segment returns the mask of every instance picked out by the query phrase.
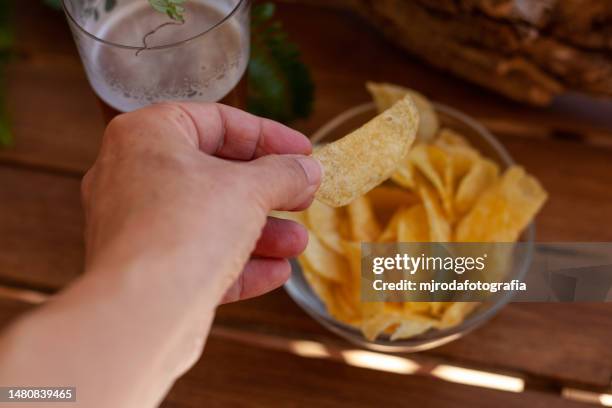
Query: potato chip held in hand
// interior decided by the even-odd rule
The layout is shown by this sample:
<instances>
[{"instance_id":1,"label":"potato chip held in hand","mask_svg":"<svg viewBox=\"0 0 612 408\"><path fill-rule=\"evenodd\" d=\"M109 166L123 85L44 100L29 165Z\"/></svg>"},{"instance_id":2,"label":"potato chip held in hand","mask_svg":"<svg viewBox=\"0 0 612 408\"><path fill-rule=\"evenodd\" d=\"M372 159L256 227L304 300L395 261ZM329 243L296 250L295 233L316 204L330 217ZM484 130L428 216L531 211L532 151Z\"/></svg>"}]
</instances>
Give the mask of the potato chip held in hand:
<instances>
[{"instance_id":1,"label":"potato chip held in hand","mask_svg":"<svg viewBox=\"0 0 612 408\"><path fill-rule=\"evenodd\" d=\"M419 122L418 112L410 96L406 96L390 108L353 132L338 140L317 149L313 155L322 165L324 169L323 180L315 198L332 207L339 207L347 204L366 193L390 177L407 153L414 140Z\"/></svg>"}]
</instances>

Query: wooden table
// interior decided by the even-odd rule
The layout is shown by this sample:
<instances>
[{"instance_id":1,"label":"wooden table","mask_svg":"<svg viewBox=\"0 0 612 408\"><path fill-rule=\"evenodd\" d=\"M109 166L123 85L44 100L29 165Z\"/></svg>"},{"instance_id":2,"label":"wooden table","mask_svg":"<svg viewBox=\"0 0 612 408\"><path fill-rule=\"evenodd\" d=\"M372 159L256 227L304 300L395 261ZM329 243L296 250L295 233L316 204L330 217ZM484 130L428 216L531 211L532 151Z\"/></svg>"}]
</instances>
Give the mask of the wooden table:
<instances>
[{"instance_id":1,"label":"wooden table","mask_svg":"<svg viewBox=\"0 0 612 408\"><path fill-rule=\"evenodd\" d=\"M599 392L609 392L612 375L612 305L600 304L549 305L515 304L508 306L488 324L460 340L429 352L401 356L419 364L421 369L410 375L359 367L345 356L355 348L323 329L296 306L281 289L264 297L221 307L203 357L190 372L175 385L163 406L182 407L241 405L258 406L371 406L386 404L391 406L554 407L583 406ZM278 12L292 38L301 45L304 60L311 66L317 88L316 110L310 119L294 125L308 134L345 109L369 99L363 84L367 79L394 82L414 87L435 99L471 114L495 132L514 157L542 181L552 197L537 221L538 239L545 241L612 241L612 183L610 176L612 153L612 104L604 102L582 107L576 103L577 97L565 98L546 110L523 107L434 70L400 52L357 18L332 10L289 4L282 4ZM15 2L19 56L9 67L9 103L16 141L14 147L0 151L0 325L71 282L81 271L83 255L82 232L83 223L79 201L79 180L95 157L104 125L94 97L87 83L63 17L33 2ZM440 365L463 367L483 373L499 373L524 380L524 392L510 392L457 383L471 376L465 375L441 380L434 375ZM299 345L306 341L314 342L326 350L327 357L305 357Z\"/></svg>"}]
</instances>

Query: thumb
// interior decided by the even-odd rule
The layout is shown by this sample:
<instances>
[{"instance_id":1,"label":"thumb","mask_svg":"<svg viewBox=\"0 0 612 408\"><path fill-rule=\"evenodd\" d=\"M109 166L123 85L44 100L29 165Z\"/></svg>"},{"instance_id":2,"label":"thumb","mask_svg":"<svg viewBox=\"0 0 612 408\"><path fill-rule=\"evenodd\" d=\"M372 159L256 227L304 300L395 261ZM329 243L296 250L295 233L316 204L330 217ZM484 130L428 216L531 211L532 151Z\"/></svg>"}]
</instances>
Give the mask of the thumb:
<instances>
[{"instance_id":1,"label":"thumb","mask_svg":"<svg viewBox=\"0 0 612 408\"><path fill-rule=\"evenodd\" d=\"M296 155L267 155L246 163L252 185L260 199L264 210L291 210L298 209L309 203L320 184L322 176L322 168L318 161L310 156Z\"/></svg>"}]
</instances>

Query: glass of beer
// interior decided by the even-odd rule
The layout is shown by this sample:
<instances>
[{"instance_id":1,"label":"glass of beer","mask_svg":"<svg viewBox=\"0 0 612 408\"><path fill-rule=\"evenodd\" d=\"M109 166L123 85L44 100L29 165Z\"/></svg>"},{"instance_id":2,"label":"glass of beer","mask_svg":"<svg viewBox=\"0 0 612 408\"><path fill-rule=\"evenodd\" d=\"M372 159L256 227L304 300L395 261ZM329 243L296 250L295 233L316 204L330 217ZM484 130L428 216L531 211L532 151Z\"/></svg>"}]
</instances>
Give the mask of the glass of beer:
<instances>
[{"instance_id":1,"label":"glass of beer","mask_svg":"<svg viewBox=\"0 0 612 408\"><path fill-rule=\"evenodd\" d=\"M119 113L132 111L155 102L171 100L215 102L219 101L243 108L246 84L243 80L248 63L250 48L250 0L188 0L182 4L184 8L183 19L172 19L167 15L155 10L148 0L63 0L64 9L90 84L100 100L107 122Z\"/></svg>"}]
</instances>

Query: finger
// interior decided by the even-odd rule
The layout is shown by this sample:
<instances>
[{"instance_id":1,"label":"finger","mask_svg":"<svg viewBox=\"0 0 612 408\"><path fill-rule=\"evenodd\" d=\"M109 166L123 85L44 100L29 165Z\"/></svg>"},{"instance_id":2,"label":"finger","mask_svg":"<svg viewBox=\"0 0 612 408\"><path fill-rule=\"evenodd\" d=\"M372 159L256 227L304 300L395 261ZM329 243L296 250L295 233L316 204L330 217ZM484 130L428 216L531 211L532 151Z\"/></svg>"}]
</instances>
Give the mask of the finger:
<instances>
[{"instance_id":1,"label":"finger","mask_svg":"<svg viewBox=\"0 0 612 408\"><path fill-rule=\"evenodd\" d=\"M253 255L261 257L276 258L288 258L296 256L303 252L308 242L308 234L305 227L296 222L290 220L268 217L267 222L257 243Z\"/></svg>"},{"instance_id":2,"label":"finger","mask_svg":"<svg viewBox=\"0 0 612 408\"><path fill-rule=\"evenodd\" d=\"M254 258L248 262L245 268L238 279L234 283L226 293L221 303L228 303L246 299L262 295L279 287L289 278L291 271L290 263L285 259L259 258Z\"/></svg>"},{"instance_id":3,"label":"finger","mask_svg":"<svg viewBox=\"0 0 612 408\"><path fill-rule=\"evenodd\" d=\"M286 155L268 155L243 165L241 171L245 171L250 181L249 187L253 193L259 200L263 210L267 211L274 210L290 210L303 207L311 200L321 181L322 173L322 168L318 161L308 156Z\"/></svg>"},{"instance_id":4,"label":"finger","mask_svg":"<svg viewBox=\"0 0 612 408\"><path fill-rule=\"evenodd\" d=\"M268 154L311 154L312 146L308 138L299 132L269 119L264 119L232 107L220 104L192 103L165 103L157 106L168 111L166 115L179 115L176 121L197 141L199 149L203 152L225 158L236 160L250 160Z\"/></svg>"}]
</instances>

